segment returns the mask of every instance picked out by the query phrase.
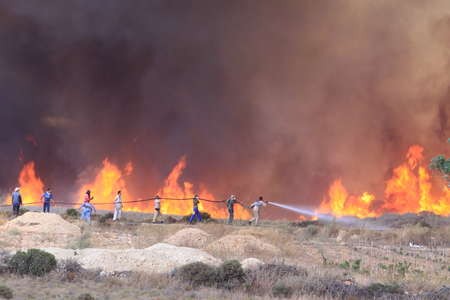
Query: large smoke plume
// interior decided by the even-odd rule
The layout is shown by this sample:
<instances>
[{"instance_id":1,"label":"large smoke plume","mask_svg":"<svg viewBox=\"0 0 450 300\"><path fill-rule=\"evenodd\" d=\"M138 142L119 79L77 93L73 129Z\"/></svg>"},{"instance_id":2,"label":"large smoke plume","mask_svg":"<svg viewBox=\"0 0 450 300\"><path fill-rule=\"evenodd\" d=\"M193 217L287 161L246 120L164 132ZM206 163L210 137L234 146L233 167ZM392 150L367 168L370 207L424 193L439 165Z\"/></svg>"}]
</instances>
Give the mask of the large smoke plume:
<instances>
[{"instance_id":1,"label":"large smoke plume","mask_svg":"<svg viewBox=\"0 0 450 300\"><path fill-rule=\"evenodd\" d=\"M449 53L450 39L450 3L446 1L60 1L17 1L0 1L0 177L2 190L14 186L23 160L35 160L40 176L59 194L76 191L76 181L107 157L121 166L131 160L135 165L131 188L137 196L147 196L158 188L169 171L182 155L187 155L188 165L185 175L192 182L203 182L219 198L235 193L247 199L263 194L270 199L291 203L317 204L333 179L341 176L350 190L370 189L381 194L386 176L412 143L423 144L428 157L444 150L446 138L450 136Z\"/></svg>"}]
</instances>

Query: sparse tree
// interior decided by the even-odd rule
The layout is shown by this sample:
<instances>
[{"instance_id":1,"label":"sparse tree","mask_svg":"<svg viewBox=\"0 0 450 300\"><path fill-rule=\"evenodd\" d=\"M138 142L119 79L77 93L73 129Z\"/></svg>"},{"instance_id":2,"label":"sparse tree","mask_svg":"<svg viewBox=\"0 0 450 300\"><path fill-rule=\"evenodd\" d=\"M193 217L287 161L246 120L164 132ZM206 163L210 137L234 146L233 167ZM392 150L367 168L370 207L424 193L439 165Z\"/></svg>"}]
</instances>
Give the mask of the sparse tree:
<instances>
[{"instance_id":1,"label":"sparse tree","mask_svg":"<svg viewBox=\"0 0 450 300\"><path fill-rule=\"evenodd\" d=\"M433 158L432 159L429 167L432 171L433 170L437 171L442 174L443 178L447 181L447 185L449 189L450 187L450 158L446 159L444 155L439 155ZM450 143L450 137L447 142Z\"/></svg>"}]
</instances>

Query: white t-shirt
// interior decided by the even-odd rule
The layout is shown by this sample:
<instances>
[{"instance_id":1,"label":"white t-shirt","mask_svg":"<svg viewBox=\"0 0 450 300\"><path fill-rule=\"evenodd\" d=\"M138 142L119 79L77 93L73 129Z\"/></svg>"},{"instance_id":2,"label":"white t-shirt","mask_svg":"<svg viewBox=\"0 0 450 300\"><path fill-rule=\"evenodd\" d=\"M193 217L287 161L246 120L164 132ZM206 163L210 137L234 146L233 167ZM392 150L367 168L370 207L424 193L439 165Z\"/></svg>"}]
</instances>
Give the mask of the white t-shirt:
<instances>
[{"instance_id":1,"label":"white t-shirt","mask_svg":"<svg viewBox=\"0 0 450 300\"><path fill-rule=\"evenodd\" d=\"M154 206L155 210L156 208L160 209L160 202L161 202L160 198L156 198L155 200L154 198Z\"/></svg>"}]
</instances>

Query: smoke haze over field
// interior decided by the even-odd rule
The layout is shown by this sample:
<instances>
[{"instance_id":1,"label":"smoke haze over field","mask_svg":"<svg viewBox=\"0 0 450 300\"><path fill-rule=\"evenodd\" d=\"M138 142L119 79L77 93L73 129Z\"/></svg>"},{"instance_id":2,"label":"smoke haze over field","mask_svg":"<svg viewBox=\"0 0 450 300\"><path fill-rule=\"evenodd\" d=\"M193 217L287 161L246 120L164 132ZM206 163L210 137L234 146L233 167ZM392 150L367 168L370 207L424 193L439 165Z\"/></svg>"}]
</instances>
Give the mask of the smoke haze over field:
<instances>
[{"instance_id":1,"label":"smoke haze over field","mask_svg":"<svg viewBox=\"0 0 450 300\"><path fill-rule=\"evenodd\" d=\"M270 199L293 204L315 205L320 201L331 181L340 176L352 191L370 190L382 195L384 181L411 143L424 145L427 158L448 148L445 141L450 135L449 53L450 39L450 3L446 1L124 1L0 1L0 175L1 189L8 189L16 184L17 175L24 161L35 160L40 177L60 193L77 191L76 183L106 157L123 168L128 161L134 162L134 172L130 179L132 194L144 197L156 191L172 168L184 154L187 158L187 168L184 176L194 183L203 183L219 199L234 193L249 199L262 194Z\"/></svg>"}]
</instances>

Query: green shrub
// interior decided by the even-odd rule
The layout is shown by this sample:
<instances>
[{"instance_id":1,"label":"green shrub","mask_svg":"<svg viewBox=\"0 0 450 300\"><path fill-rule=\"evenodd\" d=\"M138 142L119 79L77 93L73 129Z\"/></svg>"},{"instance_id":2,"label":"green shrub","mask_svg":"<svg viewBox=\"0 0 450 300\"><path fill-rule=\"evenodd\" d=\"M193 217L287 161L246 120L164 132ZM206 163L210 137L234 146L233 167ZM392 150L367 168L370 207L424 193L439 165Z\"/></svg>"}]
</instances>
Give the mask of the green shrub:
<instances>
[{"instance_id":1,"label":"green shrub","mask_svg":"<svg viewBox=\"0 0 450 300\"><path fill-rule=\"evenodd\" d=\"M25 208L20 208L19 211L19 215L22 215L28 212L29 212L29 210Z\"/></svg>"},{"instance_id":2,"label":"green shrub","mask_svg":"<svg viewBox=\"0 0 450 300\"><path fill-rule=\"evenodd\" d=\"M216 279L217 287L221 288L232 289L241 286L245 281L245 273L239 261L235 260L225 261L221 266L218 267L216 275Z\"/></svg>"},{"instance_id":3,"label":"green shrub","mask_svg":"<svg viewBox=\"0 0 450 300\"><path fill-rule=\"evenodd\" d=\"M389 284L376 283L372 284L367 287L367 291L368 291L370 296L375 297L380 297L384 294L403 294L404 292L402 288L397 284Z\"/></svg>"},{"instance_id":4,"label":"green shrub","mask_svg":"<svg viewBox=\"0 0 450 300\"><path fill-rule=\"evenodd\" d=\"M294 291L292 287L288 286L283 283L279 282L281 283L276 283L272 288L272 293L274 297L286 298L290 298L292 295Z\"/></svg>"},{"instance_id":5,"label":"green shrub","mask_svg":"<svg viewBox=\"0 0 450 300\"><path fill-rule=\"evenodd\" d=\"M47 273L56 268L56 260L54 255L38 249L28 249L27 252L18 251L8 262L9 269L13 272L23 275L28 274L36 276L42 276Z\"/></svg>"},{"instance_id":6,"label":"green shrub","mask_svg":"<svg viewBox=\"0 0 450 300\"><path fill-rule=\"evenodd\" d=\"M21 275L28 274L29 272L29 256L26 252L20 251L19 251L9 259L7 263L10 271Z\"/></svg>"},{"instance_id":7,"label":"green shrub","mask_svg":"<svg viewBox=\"0 0 450 300\"><path fill-rule=\"evenodd\" d=\"M95 300L95 298L91 295L88 293L84 293L86 294L81 294L78 298L78 300Z\"/></svg>"},{"instance_id":8,"label":"green shrub","mask_svg":"<svg viewBox=\"0 0 450 300\"><path fill-rule=\"evenodd\" d=\"M114 214L110 212L103 215L99 218L99 223L103 225L107 224L107 220L113 219L114 215Z\"/></svg>"},{"instance_id":9,"label":"green shrub","mask_svg":"<svg viewBox=\"0 0 450 300\"><path fill-rule=\"evenodd\" d=\"M70 208L66 210L66 215L73 218L77 218L81 215L80 214L78 210L73 208Z\"/></svg>"},{"instance_id":10,"label":"green shrub","mask_svg":"<svg viewBox=\"0 0 450 300\"><path fill-rule=\"evenodd\" d=\"M7 299L11 299L13 298L13 294L12 290L8 287L6 286L0 285L0 298Z\"/></svg>"},{"instance_id":11,"label":"green shrub","mask_svg":"<svg viewBox=\"0 0 450 300\"><path fill-rule=\"evenodd\" d=\"M214 286L216 282L216 269L213 267L201 262L194 262L181 267L175 272L175 276L179 279L190 284L194 287L202 286Z\"/></svg>"}]
</instances>

